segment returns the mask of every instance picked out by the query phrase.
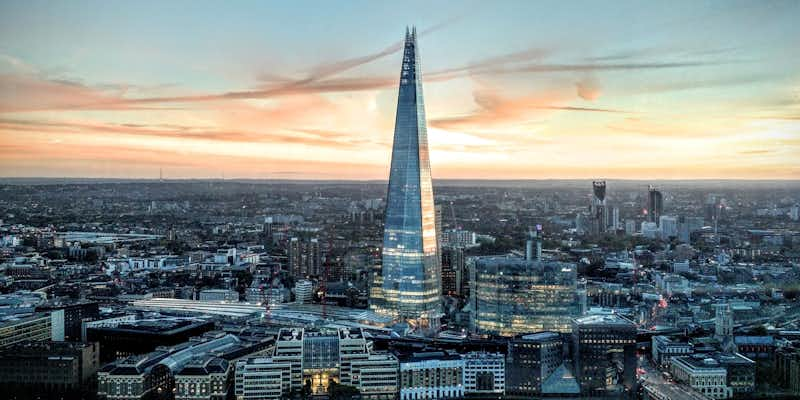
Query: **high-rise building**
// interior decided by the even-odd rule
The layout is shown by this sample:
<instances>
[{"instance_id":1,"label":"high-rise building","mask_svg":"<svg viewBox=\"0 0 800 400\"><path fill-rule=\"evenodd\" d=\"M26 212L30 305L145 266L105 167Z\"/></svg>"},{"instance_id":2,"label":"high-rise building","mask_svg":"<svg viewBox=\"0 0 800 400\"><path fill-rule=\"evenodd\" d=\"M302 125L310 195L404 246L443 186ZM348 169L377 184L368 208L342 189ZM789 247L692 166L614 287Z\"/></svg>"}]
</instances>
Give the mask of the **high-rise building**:
<instances>
[{"instance_id":1,"label":"high-rise building","mask_svg":"<svg viewBox=\"0 0 800 400\"><path fill-rule=\"evenodd\" d=\"M651 185L648 189L647 219L648 222L653 222L657 224L659 223L659 219L663 212L663 197L661 192Z\"/></svg>"},{"instance_id":2,"label":"high-rise building","mask_svg":"<svg viewBox=\"0 0 800 400\"><path fill-rule=\"evenodd\" d=\"M406 33L400 81L385 218L381 274L374 284L381 284L380 296L371 299L371 307L376 311L425 330L436 327L442 314L439 258L437 252L435 216L420 64L417 42L416 29Z\"/></svg>"},{"instance_id":3,"label":"high-rise building","mask_svg":"<svg viewBox=\"0 0 800 400\"><path fill-rule=\"evenodd\" d=\"M571 328L571 319L580 315L581 309L577 288L577 270L575 264L545 261L529 261L522 258L505 256L501 257L478 257L470 271L471 277L469 308L472 316L471 321L476 332L507 336L548 330L552 331L569 332Z\"/></svg>"},{"instance_id":4,"label":"high-rise building","mask_svg":"<svg viewBox=\"0 0 800 400\"><path fill-rule=\"evenodd\" d=\"M593 192L591 206L591 233L595 235L601 234L606 231L608 222L608 215L606 207L606 181L593 181Z\"/></svg>"},{"instance_id":5,"label":"high-rise building","mask_svg":"<svg viewBox=\"0 0 800 400\"><path fill-rule=\"evenodd\" d=\"M306 240L297 237L293 237L288 240L287 247L288 269L294 278L301 278L311 276L319 276L322 272L322 260L320 244L318 238L313 238Z\"/></svg>"}]
</instances>

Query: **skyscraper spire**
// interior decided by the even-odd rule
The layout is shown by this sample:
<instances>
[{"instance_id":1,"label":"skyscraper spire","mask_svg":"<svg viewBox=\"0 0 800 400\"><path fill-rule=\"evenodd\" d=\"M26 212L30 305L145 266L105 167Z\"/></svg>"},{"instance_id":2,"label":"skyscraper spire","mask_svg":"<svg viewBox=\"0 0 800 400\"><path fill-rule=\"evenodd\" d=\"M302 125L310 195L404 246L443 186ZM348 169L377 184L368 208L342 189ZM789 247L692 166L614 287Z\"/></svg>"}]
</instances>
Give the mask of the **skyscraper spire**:
<instances>
[{"instance_id":1,"label":"skyscraper spire","mask_svg":"<svg viewBox=\"0 0 800 400\"><path fill-rule=\"evenodd\" d=\"M384 229L382 273L374 284L380 286L380 290L373 290L372 309L425 331L435 329L441 316L441 288L439 259L437 253L435 217L426 124L419 57L416 46L416 30L412 27L411 33L406 35L400 79Z\"/></svg>"}]
</instances>

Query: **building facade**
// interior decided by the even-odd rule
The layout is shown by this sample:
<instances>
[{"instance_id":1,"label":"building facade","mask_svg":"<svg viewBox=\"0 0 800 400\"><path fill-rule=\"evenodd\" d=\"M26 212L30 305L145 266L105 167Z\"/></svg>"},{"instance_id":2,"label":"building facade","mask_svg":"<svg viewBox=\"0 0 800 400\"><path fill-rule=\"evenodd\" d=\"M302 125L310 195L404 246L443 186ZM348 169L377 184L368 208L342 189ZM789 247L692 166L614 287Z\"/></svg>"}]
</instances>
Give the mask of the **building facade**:
<instances>
[{"instance_id":1,"label":"building facade","mask_svg":"<svg viewBox=\"0 0 800 400\"><path fill-rule=\"evenodd\" d=\"M583 393L601 395L618 389L620 384L623 390L633 390L635 385L636 357L636 339L637 329L634 323L615 314L595 315L575 319L573 323L573 346L576 377Z\"/></svg>"},{"instance_id":2,"label":"building facade","mask_svg":"<svg viewBox=\"0 0 800 400\"><path fill-rule=\"evenodd\" d=\"M543 382L562 364L564 356L564 341L561 334L557 332L540 332L535 334L525 335L510 340L508 344L508 350L506 368L506 392L509 396L522 397L534 397L540 395Z\"/></svg>"},{"instance_id":3,"label":"building facade","mask_svg":"<svg viewBox=\"0 0 800 400\"><path fill-rule=\"evenodd\" d=\"M577 288L577 273L575 264L544 261L530 261L515 257L481 257L477 258L471 271L470 306L472 327L475 332L508 336L532 332L547 331L569 332L571 328L571 319L580 316L581 308Z\"/></svg>"},{"instance_id":4,"label":"building facade","mask_svg":"<svg viewBox=\"0 0 800 400\"><path fill-rule=\"evenodd\" d=\"M419 54L417 44L416 30L406 33L399 90L385 218L381 274L373 284L381 287L379 298L371 298L371 307L376 311L396 318L422 330L435 330L442 315L440 271L431 176Z\"/></svg>"}]
</instances>

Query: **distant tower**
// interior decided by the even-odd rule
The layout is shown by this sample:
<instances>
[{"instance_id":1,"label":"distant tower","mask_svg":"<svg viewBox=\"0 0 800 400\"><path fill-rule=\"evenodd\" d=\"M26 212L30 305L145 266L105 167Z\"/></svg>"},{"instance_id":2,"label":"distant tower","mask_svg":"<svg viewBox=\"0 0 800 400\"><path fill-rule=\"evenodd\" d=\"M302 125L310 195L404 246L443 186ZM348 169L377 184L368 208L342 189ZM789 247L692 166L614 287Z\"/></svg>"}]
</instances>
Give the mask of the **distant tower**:
<instances>
[{"instance_id":1,"label":"distant tower","mask_svg":"<svg viewBox=\"0 0 800 400\"><path fill-rule=\"evenodd\" d=\"M370 299L371 308L398 321L407 322L412 329L418 328L420 332L431 333L437 329L442 315L440 266L437 251L437 241L436 224L421 76L421 69L415 29L406 33L399 87L385 218L381 276L372 285L381 285L379 297Z\"/></svg>"},{"instance_id":2,"label":"distant tower","mask_svg":"<svg viewBox=\"0 0 800 400\"><path fill-rule=\"evenodd\" d=\"M606 232L608 221L608 216L606 206L606 181L593 181L593 193L591 207L591 233L597 235Z\"/></svg>"},{"instance_id":3,"label":"distant tower","mask_svg":"<svg viewBox=\"0 0 800 400\"><path fill-rule=\"evenodd\" d=\"M162 182L163 182L163 168L160 168L159 171L159 181Z\"/></svg>"},{"instance_id":4,"label":"distant tower","mask_svg":"<svg viewBox=\"0 0 800 400\"><path fill-rule=\"evenodd\" d=\"M663 212L663 200L662 193L653 186L651 184L648 188L647 222L655 222L658 226L659 220Z\"/></svg>"}]
</instances>

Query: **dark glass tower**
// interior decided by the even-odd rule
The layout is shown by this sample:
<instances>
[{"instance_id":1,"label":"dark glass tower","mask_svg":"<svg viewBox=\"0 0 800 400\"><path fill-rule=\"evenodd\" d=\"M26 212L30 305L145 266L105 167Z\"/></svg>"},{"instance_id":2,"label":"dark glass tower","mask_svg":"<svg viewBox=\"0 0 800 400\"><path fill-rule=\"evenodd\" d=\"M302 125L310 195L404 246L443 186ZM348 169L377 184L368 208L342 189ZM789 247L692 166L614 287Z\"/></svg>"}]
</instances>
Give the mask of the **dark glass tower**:
<instances>
[{"instance_id":1,"label":"dark glass tower","mask_svg":"<svg viewBox=\"0 0 800 400\"><path fill-rule=\"evenodd\" d=\"M381 289L373 291L371 306L374 310L400 321L408 322L411 327L426 330L436 327L441 316L441 288L439 259L437 253L435 217L419 55L417 51L416 30L406 33L398 98L385 219L381 276L373 283Z\"/></svg>"}]
</instances>

